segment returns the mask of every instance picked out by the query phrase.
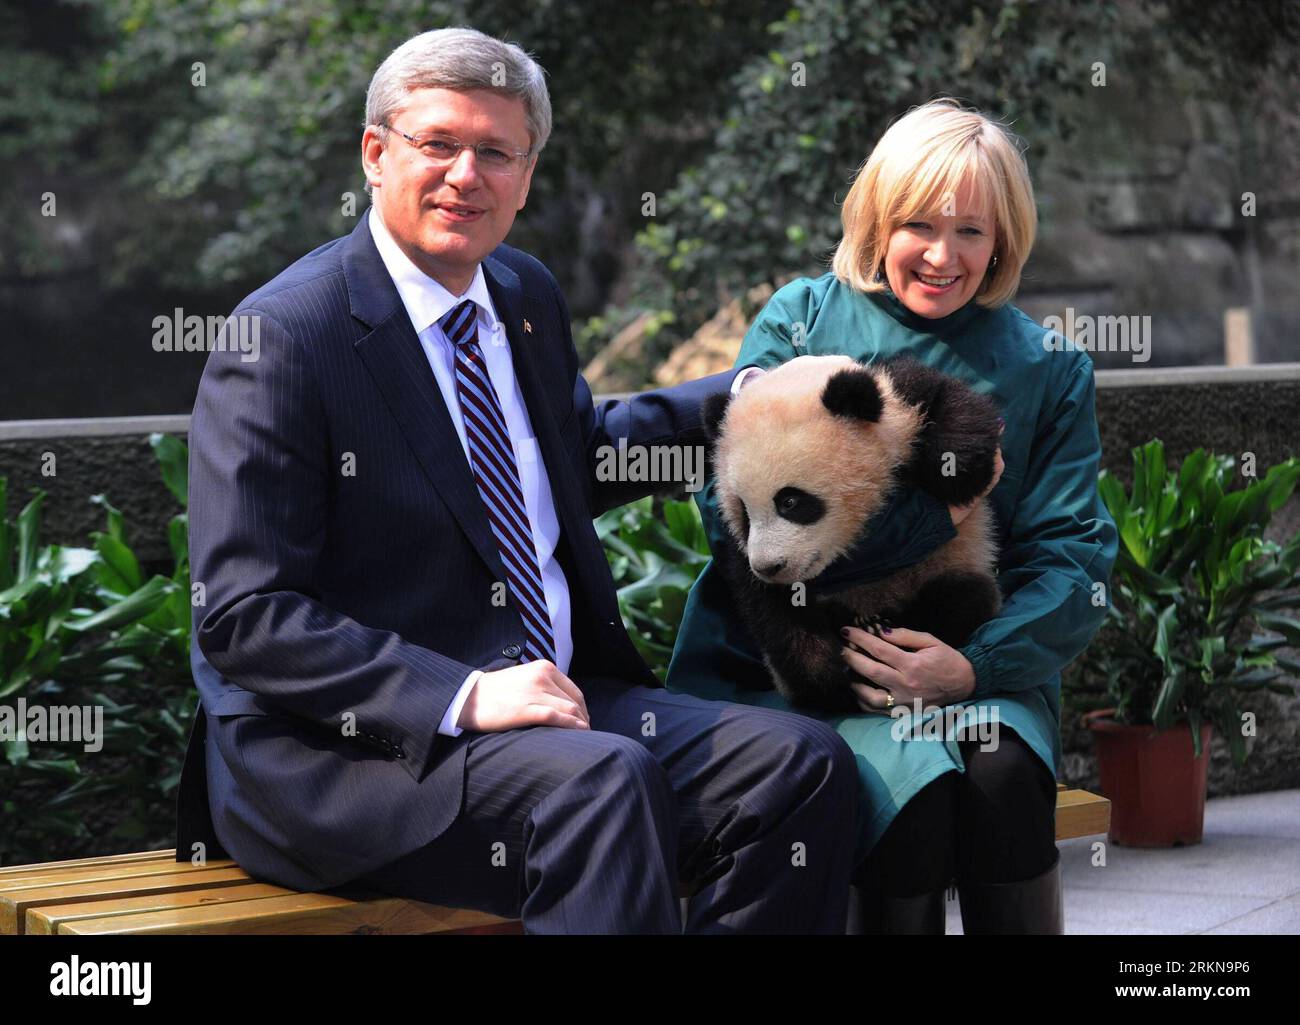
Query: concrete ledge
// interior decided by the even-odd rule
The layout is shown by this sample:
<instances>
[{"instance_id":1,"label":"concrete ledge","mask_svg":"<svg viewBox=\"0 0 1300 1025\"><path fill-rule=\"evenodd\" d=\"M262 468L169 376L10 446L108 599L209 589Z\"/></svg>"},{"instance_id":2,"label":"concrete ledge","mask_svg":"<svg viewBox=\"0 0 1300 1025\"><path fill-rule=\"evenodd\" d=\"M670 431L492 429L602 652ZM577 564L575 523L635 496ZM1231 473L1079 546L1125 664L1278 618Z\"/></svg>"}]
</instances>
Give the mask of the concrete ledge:
<instances>
[{"instance_id":1,"label":"concrete ledge","mask_svg":"<svg viewBox=\"0 0 1300 1025\"><path fill-rule=\"evenodd\" d=\"M1243 384L1300 379L1300 362L1235 367L1217 366L1198 366L1140 369L1100 369L1095 372L1097 389L1141 387L1161 387L1197 384ZM0 421L0 441L27 439L129 435L147 435L155 432L188 435L190 417L187 413L167 415L105 418L57 418L30 420ZM636 393L619 392L595 395L597 401L611 399L626 400Z\"/></svg>"},{"instance_id":2,"label":"concrete ledge","mask_svg":"<svg viewBox=\"0 0 1300 1025\"><path fill-rule=\"evenodd\" d=\"M28 420L0 421L0 441L30 439L74 437L97 437L121 435L147 435L155 432L175 434L188 434L190 417L187 413L174 415L101 418L59 418Z\"/></svg>"},{"instance_id":3,"label":"concrete ledge","mask_svg":"<svg viewBox=\"0 0 1300 1025\"><path fill-rule=\"evenodd\" d=\"M1143 369L1097 369L1095 375L1097 388L1154 387L1195 384L1241 384L1288 380L1300 380L1300 362L1291 362L1242 366L1193 366Z\"/></svg>"}]
</instances>

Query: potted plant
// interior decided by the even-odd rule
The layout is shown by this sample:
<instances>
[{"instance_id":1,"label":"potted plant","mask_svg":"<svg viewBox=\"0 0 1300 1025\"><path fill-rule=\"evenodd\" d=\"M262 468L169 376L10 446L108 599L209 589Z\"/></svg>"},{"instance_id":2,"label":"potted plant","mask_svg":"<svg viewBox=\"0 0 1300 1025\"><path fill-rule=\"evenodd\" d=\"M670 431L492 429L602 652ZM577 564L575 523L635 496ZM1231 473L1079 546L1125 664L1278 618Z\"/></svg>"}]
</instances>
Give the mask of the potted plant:
<instances>
[{"instance_id":1,"label":"potted plant","mask_svg":"<svg viewBox=\"0 0 1300 1025\"><path fill-rule=\"evenodd\" d=\"M1071 679L1074 704L1094 707L1083 719L1097 743L1101 790L1112 802L1110 840L1128 846L1170 846L1201 841L1211 731L1218 729L1238 766L1245 760L1253 717L1243 700L1261 691L1292 694L1282 677L1300 675L1300 661L1279 654L1277 649L1300 645L1300 621L1286 614L1300 607L1300 583L1300 533L1283 546L1262 536L1273 514L1288 500L1300 475L1300 460L1291 458L1234 490L1236 460L1197 449L1176 470L1167 470L1163 443L1158 438L1135 450L1132 494L1106 471L1099 476L1099 491L1118 527L1120 546L1112 575L1106 620Z\"/></svg>"}]
</instances>

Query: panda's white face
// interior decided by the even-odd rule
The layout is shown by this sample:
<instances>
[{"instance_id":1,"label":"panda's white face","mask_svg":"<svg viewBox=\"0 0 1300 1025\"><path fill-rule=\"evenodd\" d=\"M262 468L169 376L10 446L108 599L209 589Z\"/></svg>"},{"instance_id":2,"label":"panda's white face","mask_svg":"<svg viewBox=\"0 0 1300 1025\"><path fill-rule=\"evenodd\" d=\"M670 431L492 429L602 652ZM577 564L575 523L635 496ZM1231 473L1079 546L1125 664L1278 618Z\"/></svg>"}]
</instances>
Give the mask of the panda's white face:
<instances>
[{"instance_id":1,"label":"panda's white face","mask_svg":"<svg viewBox=\"0 0 1300 1025\"><path fill-rule=\"evenodd\" d=\"M755 575L766 582L783 584L814 578L839 552L842 541L826 521L827 502L816 494L799 487L787 485L772 493L770 488L763 488L744 501L745 538L743 544Z\"/></svg>"},{"instance_id":2,"label":"panda's white face","mask_svg":"<svg viewBox=\"0 0 1300 1025\"><path fill-rule=\"evenodd\" d=\"M729 405L715 451L717 489L723 516L757 577L768 583L786 585L814 578L854 543L863 527L887 497L896 468L906 462L919 424L917 411L896 399L887 375L872 372L844 356L811 356L794 359L747 386Z\"/></svg>"}]
</instances>

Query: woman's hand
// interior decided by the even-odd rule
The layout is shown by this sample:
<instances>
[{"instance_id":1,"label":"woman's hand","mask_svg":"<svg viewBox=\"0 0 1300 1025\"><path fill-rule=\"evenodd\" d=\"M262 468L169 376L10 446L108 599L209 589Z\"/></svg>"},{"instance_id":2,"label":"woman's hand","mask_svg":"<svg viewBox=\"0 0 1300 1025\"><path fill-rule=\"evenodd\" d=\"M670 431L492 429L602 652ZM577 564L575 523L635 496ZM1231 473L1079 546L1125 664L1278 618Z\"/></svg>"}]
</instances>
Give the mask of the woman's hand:
<instances>
[{"instance_id":1,"label":"woman's hand","mask_svg":"<svg viewBox=\"0 0 1300 1025\"><path fill-rule=\"evenodd\" d=\"M865 630L849 626L841 630L846 642L842 654L851 669L872 682L850 684L863 711L887 713L889 695L893 696L895 704L911 707L918 697L924 705L945 706L965 699L973 692L975 684L974 670L968 660L959 652L928 633L895 627L880 638Z\"/></svg>"},{"instance_id":2,"label":"woman's hand","mask_svg":"<svg viewBox=\"0 0 1300 1025\"><path fill-rule=\"evenodd\" d=\"M996 450L994 472L991 482L983 492L969 503L965 505L949 505L950 513L954 527L958 526L973 510L975 503L987 496L997 484L1004 470L1004 464L1000 447ZM1002 430L1005 430L1005 423L1002 423Z\"/></svg>"}]
</instances>

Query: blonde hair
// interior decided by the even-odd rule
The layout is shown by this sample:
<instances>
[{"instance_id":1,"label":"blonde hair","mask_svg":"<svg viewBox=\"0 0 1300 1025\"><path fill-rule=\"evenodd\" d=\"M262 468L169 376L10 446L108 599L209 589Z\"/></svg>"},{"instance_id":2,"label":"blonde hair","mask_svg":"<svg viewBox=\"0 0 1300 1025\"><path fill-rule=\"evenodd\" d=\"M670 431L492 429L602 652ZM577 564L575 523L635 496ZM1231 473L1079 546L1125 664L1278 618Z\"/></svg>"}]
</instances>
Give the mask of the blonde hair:
<instances>
[{"instance_id":1,"label":"blonde hair","mask_svg":"<svg viewBox=\"0 0 1300 1025\"><path fill-rule=\"evenodd\" d=\"M1036 234L1037 219L1031 182L1023 157L1009 128L972 109L963 109L956 100L945 98L914 108L888 128L855 178L842 209L843 236L834 255L831 268L841 281L862 292L884 291L884 258L892 231L920 215L929 215L950 203L964 184L970 183L978 210L993 217L995 237L993 259L974 301L987 308L1003 305L1015 294Z\"/></svg>"}]
</instances>

